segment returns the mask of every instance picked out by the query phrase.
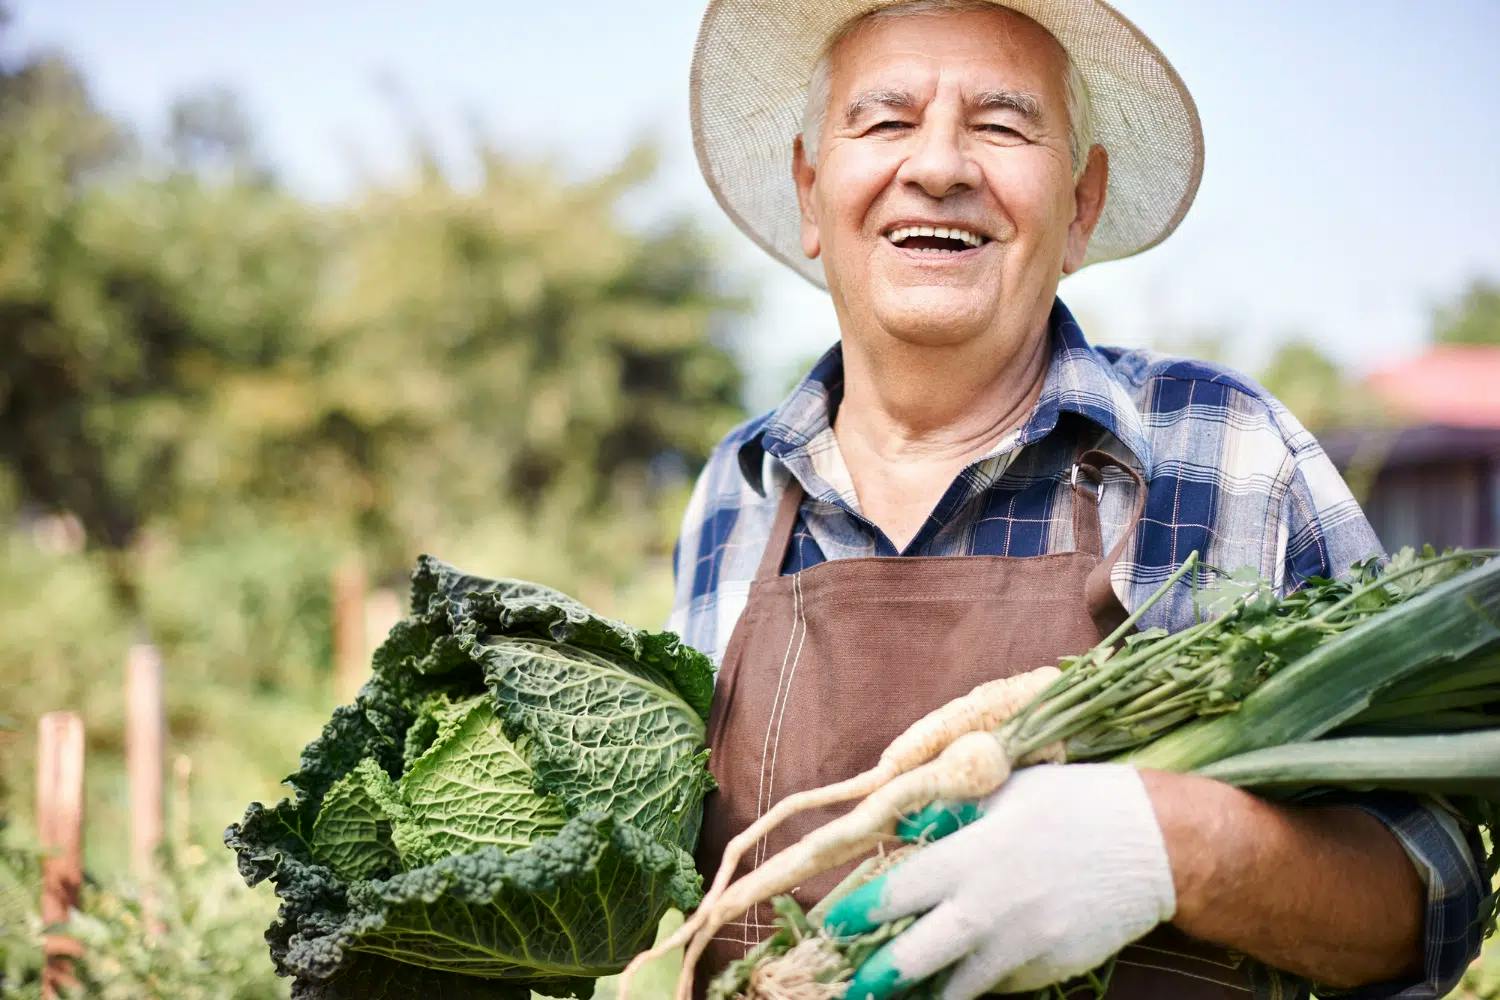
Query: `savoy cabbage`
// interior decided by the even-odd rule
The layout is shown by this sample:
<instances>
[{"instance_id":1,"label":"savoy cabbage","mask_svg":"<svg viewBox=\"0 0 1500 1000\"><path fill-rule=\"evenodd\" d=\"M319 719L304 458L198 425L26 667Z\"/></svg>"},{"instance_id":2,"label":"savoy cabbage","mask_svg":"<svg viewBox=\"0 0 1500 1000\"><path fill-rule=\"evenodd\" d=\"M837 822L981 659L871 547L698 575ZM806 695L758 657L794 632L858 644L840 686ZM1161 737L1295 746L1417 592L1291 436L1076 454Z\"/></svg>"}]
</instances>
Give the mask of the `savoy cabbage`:
<instances>
[{"instance_id":1,"label":"savoy cabbage","mask_svg":"<svg viewBox=\"0 0 1500 1000\"><path fill-rule=\"evenodd\" d=\"M424 556L413 574L412 615L397 625L375 655L372 676L352 705L338 708L287 781L294 793L272 808L255 802L224 835L250 885L270 878L282 903L267 936L278 972L292 977L295 999L367 997L379 1000L582 994L651 943L658 921L669 907L692 908L702 891L691 856L710 779L703 747L712 683L711 662L670 633L651 633L603 618L566 595L532 583L475 578Z\"/></svg>"}]
</instances>

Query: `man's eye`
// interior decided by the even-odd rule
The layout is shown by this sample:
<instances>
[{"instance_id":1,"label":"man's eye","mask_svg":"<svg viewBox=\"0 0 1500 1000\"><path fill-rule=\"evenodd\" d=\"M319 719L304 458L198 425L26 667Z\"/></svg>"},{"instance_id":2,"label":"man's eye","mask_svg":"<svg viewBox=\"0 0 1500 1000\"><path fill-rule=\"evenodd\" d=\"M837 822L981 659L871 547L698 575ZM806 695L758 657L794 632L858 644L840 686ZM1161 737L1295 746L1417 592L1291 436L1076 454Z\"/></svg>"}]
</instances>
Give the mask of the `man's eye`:
<instances>
[{"instance_id":1,"label":"man's eye","mask_svg":"<svg viewBox=\"0 0 1500 1000\"><path fill-rule=\"evenodd\" d=\"M999 135L1006 135L1020 137L1022 134L1015 129L1005 125L994 123L984 123L977 126L980 130Z\"/></svg>"},{"instance_id":2,"label":"man's eye","mask_svg":"<svg viewBox=\"0 0 1500 1000\"><path fill-rule=\"evenodd\" d=\"M911 127L911 123L897 120L888 120L879 122L872 126L869 131L874 132L889 132L907 129Z\"/></svg>"}]
</instances>

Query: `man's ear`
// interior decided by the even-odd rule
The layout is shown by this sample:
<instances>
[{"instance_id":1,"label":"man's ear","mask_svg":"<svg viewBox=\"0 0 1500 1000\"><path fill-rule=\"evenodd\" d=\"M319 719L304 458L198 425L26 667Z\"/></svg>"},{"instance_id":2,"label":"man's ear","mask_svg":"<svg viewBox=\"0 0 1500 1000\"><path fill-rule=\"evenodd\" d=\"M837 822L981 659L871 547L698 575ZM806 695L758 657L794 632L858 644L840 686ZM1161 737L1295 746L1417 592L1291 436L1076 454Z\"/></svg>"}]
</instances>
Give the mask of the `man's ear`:
<instances>
[{"instance_id":1,"label":"man's ear","mask_svg":"<svg viewBox=\"0 0 1500 1000\"><path fill-rule=\"evenodd\" d=\"M812 194L812 189L816 174L816 167L807 160L801 135L794 138L792 170L801 214L801 240L804 253L810 259L816 259L822 250Z\"/></svg>"},{"instance_id":2,"label":"man's ear","mask_svg":"<svg viewBox=\"0 0 1500 1000\"><path fill-rule=\"evenodd\" d=\"M1063 274L1069 274L1079 269L1085 260L1089 241L1103 211L1107 194L1108 166L1107 152L1103 146L1095 145L1090 149L1084 171L1075 184L1075 216L1069 227L1067 245L1063 263Z\"/></svg>"}]
</instances>

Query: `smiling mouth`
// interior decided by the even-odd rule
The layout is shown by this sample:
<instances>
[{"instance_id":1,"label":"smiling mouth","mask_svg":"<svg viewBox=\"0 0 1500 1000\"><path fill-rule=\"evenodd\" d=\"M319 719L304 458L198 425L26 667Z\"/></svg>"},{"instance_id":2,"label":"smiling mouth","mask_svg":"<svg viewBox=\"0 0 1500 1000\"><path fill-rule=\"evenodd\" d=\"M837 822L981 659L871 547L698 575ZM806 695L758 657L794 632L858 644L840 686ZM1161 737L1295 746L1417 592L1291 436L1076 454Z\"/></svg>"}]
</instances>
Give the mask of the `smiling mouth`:
<instances>
[{"instance_id":1,"label":"smiling mouth","mask_svg":"<svg viewBox=\"0 0 1500 1000\"><path fill-rule=\"evenodd\" d=\"M903 226L890 230L885 237L895 246L902 249L936 255L958 254L978 248L989 242L989 238L975 232L958 228L934 226Z\"/></svg>"}]
</instances>

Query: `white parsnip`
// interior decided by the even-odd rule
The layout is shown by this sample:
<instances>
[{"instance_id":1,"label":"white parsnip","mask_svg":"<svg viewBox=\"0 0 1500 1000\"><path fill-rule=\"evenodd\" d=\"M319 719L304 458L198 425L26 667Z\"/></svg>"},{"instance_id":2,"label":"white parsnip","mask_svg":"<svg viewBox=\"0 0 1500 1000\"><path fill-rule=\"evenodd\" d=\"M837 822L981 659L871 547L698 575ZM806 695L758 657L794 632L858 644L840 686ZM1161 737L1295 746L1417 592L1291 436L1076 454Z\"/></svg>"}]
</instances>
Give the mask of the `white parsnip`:
<instances>
[{"instance_id":1,"label":"white parsnip","mask_svg":"<svg viewBox=\"0 0 1500 1000\"><path fill-rule=\"evenodd\" d=\"M1047 665L1019 675L989 681L923 716L888 745L873 768L842 781L786 796L727 844L714 879L699 907L674 934L634 959L622 973L618 994L625 999L636 971L647 962L689 941L702 927L731 882L742 858L755 844L790 817L807 810L869 796L898 777L933 760L966 734L994 731L1060 677L1058 667ZM921 808L932 800L918 802L913 808Z\"/></svg>"},{"instance_id":2,"label":"white parsnip","mask_svg":"<svg viewBox=\"0 0 1500 1000\"><path fill-rule=\"evenodd\" d=\"M963 734L933 760L899 776L880 787L848 813L821 826L730 885L712 907L700 907L699 912L708 911L687 946L677 992L678 1000L690 1000L694 966L716 931L760 902L790 889L814 875L861 856L892 835L901 816L939 800L977 799L999 788L1010 774L1011 761L1000 739L988 730Z\"/></svg>"}]
</instances>

